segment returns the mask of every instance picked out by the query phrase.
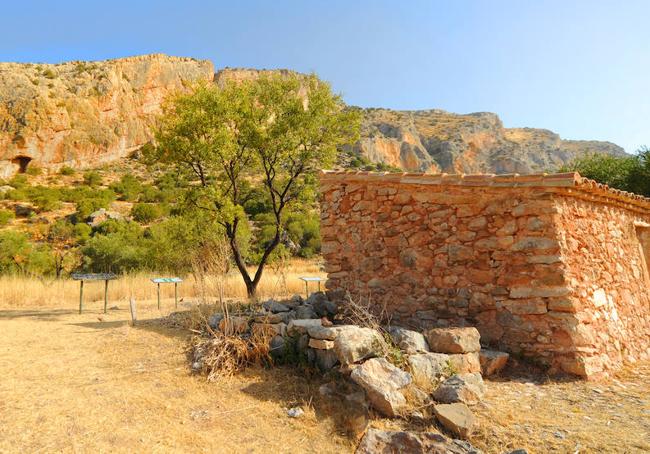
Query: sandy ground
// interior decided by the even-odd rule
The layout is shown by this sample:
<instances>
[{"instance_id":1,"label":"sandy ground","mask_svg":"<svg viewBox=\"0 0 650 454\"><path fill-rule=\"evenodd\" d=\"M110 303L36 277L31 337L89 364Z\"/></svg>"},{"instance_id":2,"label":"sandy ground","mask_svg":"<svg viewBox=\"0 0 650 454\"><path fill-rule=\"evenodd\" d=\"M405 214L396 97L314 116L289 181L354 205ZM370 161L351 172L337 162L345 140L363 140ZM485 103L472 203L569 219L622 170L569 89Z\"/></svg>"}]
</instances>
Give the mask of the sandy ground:
<instances>
[{"instance_id":1,"label":"sandy ground","mask_svg":"<svg viewBox=\"0 0 650 454\"><path fill-rule=\"evenodd\" d=\"M297 376L287 379L287 370L251 371L238 378L215 384L189 374L184 355L184 337L179 331L149 324L133 328L128 325L129 313L126 307L109 312L102 322L98 303L87 304L95 308L79 316L73 308L36 310L14 309L0 310L0 452L320 452L339 452L351 450L350 443L345 438L337 436L331 421L307 406L310 395L316 394L320 382L310 383ZM285 409L301 403L307 411L305 417L297 420L287 417ZM140 319L160 316L152 302L147 309L140 305Z\"/></svg>"},{"instance_id":2,"label":"sandy ground","mask_svg":"<svg viewBox=\"0 0 650 454\"><path fill-rule=\"evenodd\" d=\"M172 310L172 301L164 301L162 313L157 310L153 301L139 305L140 319L151 320L135 327L128 326L129 312L125 304L103 316L100 302L86 304L87 312L78 316L75 307L33 309L0 307L0 452L351 452L353 447L322 404L317 389L323 382L318 379L308 380L292 369L250 370L238 377L213 384L189 373L184 353L186 333L154 321ZM561 453L592 452L633 453L650 451L650 364L644 363L632 366L606 382L554 381L521 367L504 377L488 380L485 401L474 408L479 426L471 441L486 452L500 453L523 447L530 453L557 452ZM437 431L435 424L419 425L397 420L375 420L373 426ZM299 404L307 411L304 417L298 420L287 417L286 409Z\"/></svg>"}]
</instances>

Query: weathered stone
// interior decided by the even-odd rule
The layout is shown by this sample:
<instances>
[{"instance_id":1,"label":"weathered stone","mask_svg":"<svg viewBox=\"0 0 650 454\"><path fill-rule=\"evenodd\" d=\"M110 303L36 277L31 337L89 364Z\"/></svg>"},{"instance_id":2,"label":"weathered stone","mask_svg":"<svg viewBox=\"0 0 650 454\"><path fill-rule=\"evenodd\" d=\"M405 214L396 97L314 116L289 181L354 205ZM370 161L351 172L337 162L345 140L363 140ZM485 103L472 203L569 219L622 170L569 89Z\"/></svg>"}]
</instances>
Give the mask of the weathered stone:
<instances>
[{"instance_id":1,"label":"weathered stone","mask_svg":"<svg viewBox=\"0 0 650 454\"><path fill-rule=\"evenodd\" d=\"M423 334L418 332L399 327L393 326L388 330L394 343L402 350L407 353L429 352L429 347Z\"/></svg>"},{"instance_id":2,"label":"weathered stone","mask_svg":"<svg viewBox=\"0 0 650 454\"><path fill-rule=\"evenodd\" d=\"M422 454L480 454L480 451L472 447L468 442L461 440L452 440L440 434L432 432L421 432L421 433L402 431L388 431L372 428L366 432L354 454L391 454L395 453Z\"/></svg>"},{"instance_id":3,"label":"weathered stone","mask_svg":"<svg viewBox=\"0 0 650 454\"><path fill-rule=\"evenodd\" d=\"M306 334L309 327L322 326L321 319L295 319L291 320L287 326L287 334L291 336L298 334Z\"/></svg>"},{"instance_id":4,"label":"weathered stone","mask_svg":"<svg viewBox=\"0 0 650 454\"><path fill-rule=\"evenodd\" d=\"M437 419L444 427L455 435L464 438L468 438L471 434L475 426L475 417L465 403L453 403L451 404L441 404L435 405L433 409Z\"/></svg>"},{"instance_id":5,"label":"weathered stone","mask_svg":"<svg viewBox=\"0 0 650 454\"><path fill-rule=\"evenodd\" d=\"M219 330L219 325L224 316L222 313L214 313L209 317L208 322L209 327L214 330Z\"/></svg>"},{"instance_id":6,"label":"weathered stone","mask_svg":"<svg viewBox=\"0 0 650 454\"><path fill-rule=\"evenodd\" d=\"M467 374L460 374L454 375L443 382L438 388L433 395L434 399L443 403L449 403L462 402L468 405L473 405L478 403L482 398L485 392L485 387L480 373L469 373Z\"/></svg>"},{"instance_id":7,"label":"weathered stone","mask_svg":"<svg viewBox=\"0 0 650 454\"><path fill-rule=\"evenodd\" d=\"M326 350L330 350L334 349L334 342L332 341L312 338L309 341L309 347L316 349Z\"/></svg>"},{"instance_id":8,"label":"weathered stone","mask_svg":"<svg viewBox=\"0 0 650 454\"><path fill-rule=\"evenodd\" d=\"M298 319L315 319L320 318L316 313L313 308L309 305L305 305L301 306L298 306L295 310L295 318Z\"/></svg>"},{"instance_id":9,"label":"weathered stone","mask_svg":"<svg viewBox=\"0 0 650 454\"><path fill-rule=\"evenodd\" d=\"M481 367L481 371L484 376L491 376L501 371L505 366L509 358L509 354L501 351L481 349L479 356Z\"/></svg>"},{"instance_id":10,"label":"weathered stone","mask_svg":"<svg viewBox=\"0 0 650 454\"><path fill-rule=\"evenodd\" d=\"M288 314L285 312L283 313L273 313L259 314L255 316L253 320L258 323L278 323L285 322L285 318L283 314Z\"/></svg>"},{"instance_id":11,"label":"weathered stone","mask_svg":"<svg viewBox=\"0 0 650 454\"><path fill-rule=\"evenodd\" d=\"M232 316L222 319L219 323L219 330L226 334L239 334L247 332L249 329L249 320L247 317L239 316Z\"/></svg>"},{"instance_id":12,"label":"weathered stone","mask_svg":"<svg viewBox=\"0 0 650 454\"><path fill-rule=\"evenodd\" d=\"M406 405L406 400L400 390L411 383L411 377L408 373L401 370L394 366L383 358L373 358L368 360L353 370L351 374L351 379L366 391L370 404L376 409L386 416L392 417L396 416L403 410Z\"/></svg>"},{"instance_id":13,"label":"weathered stone","mask_svg":"<svg viewBox=\"0 0 650 454\"><path fill-rule=\"evenodd\" d=\"M455 328L437 328L429 329L424 333L431 351L439 353L463 353L476 352L480 350L480 335L477 329L473 327L459 327Z\"/></svg>"},{"instance_id":14,"label":"weathered stone","mask_svg":"<svg viewBox=\"0 0 650 454\"><path fill-rule=\"evenodd\" d=\"M426 389L431 389L443 378L452 374L450 355L435 353L422 353L418 354L413 354L408 356L407 361L415 383L420 386Z\"/></svg>"},{"instance_id":15,"label":"weathered stone","mask_svg":"<svg viewBox=\"0 0 650 454\"><path fill-rule=\"evenodd\" d=\"M519 240L512 245L511 249L515 251L523 251L542 250L553 249L559 246L557 241L553 239L549 238L537 237L526 237Z\"/></svg>"},{"instance_id":16,"label":"weathered stone","mask_svg":"<svg viewBox=\"0 0 650 454\"><path fill-rule=\"evenodd\" d=\"M270 354L275 358L282 356L284 354L285 346L286 341L284 337L280 335L276 335L271 339L270 344Z\"/></svg>"},{"instance_id":17,"label":"weathered stone","mask_svg":"<svg viewBox=\"0 0 650 454\"><path fill-rule=\"evenodd\" d=\"M108 220L115 220L120 221L124 219L124 216L118 212L106 210L105 208L100 208L100 209L90 214L87 219L87 223L92 227L97 227L102 223Z\"/></svg>"},{"instance_id":18,"label":"weathered stone","mask_svg":"<svg viewBox=\"0 0 650 454\"><path fill-rule=\"evenodd\" d=\"M564 296L569 293L569 289L564 286L557 287L513 287L510 291L510 298L523 298L546 297L555 297Z\"/></svg>"},{"instance_id":19,"label":"weathered stone","mask_svg":"<svg viewBox=\"0 0 650 454\"><path fill-rule=\"evenodd\" d=\"M343 364L349 364L357 362L364 359L381 355L385 348L385 342L378 332L369 328L351 327L341 331L335 340L335 350L339 361Z\"/></svg>"},{"instance_id":20,"label":"weathered stone","mask_svg":"<svg viewBox=\"0 0 650 454\"><path fill-rule=\"evenodd\" d=\"M286 305L283 304L273 300L269 300L263 303L264 310L265 309L273 313L286 312L290 311L292 309Z\"/></svg>"},{"instance_id":21,"label":"weathered stone","mask_svg":"<svg viewBox=\"0 0 650 454\"><path fill-rule=\"evenodd\" d=\"M353 325L339 325L330 327L322 326L318 326L308 327L307 331L310 337L317 339L330 340L332 341L335 340L339 333Z\"/></svg>"},{"instance_id":22,"label":"weathered stone","mask_svg":"<svg viewBox=\"0 0 650 454\"><path fill-rule=\"evenodd\" d=\"M479 355L479 352L471 352L473 353L457 354L453 354L449 355L449 360L450 368L452 373L478 373L481 371Z\"/></svg>"},{"instance_id":23,"label":"weathered stone","mask_svg":"<svg viewBox=\"0 0 650 454\"><path fill-rule=\"evenodd\" d=\"M315 356L315 361L318 368L323 372L331 369L338 363L338 359L333 349L313 349Z\"/></svg>"}]
</instances>

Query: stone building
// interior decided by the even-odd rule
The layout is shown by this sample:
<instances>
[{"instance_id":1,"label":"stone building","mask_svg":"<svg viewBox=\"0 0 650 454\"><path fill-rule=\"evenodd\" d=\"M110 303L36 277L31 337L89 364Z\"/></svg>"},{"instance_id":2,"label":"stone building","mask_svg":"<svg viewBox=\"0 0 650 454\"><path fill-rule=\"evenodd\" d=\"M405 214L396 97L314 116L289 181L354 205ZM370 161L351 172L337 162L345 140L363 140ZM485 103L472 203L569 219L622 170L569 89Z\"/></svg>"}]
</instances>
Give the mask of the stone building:
<instances>
[{"instance_id":1,"label":"stone building","mask_svg":"<svg viewBox=\"0 0 650 454\"><path fill-rule=\"evenodd\" d=\"M375 307L385 309L395 324L417 328L436 326L477 326L484 343L523 356L551 368L552 372L563 371L586 377L597 377L619 367L624 362L650 358L650 281L647 264L650 260L650 199L611 189L574 173L547 175L447 175L328 172L321 173L322 205L322 249L328 274L327 288L348 290L354 298L369 298Z\"/></svg>"}]
</instances>

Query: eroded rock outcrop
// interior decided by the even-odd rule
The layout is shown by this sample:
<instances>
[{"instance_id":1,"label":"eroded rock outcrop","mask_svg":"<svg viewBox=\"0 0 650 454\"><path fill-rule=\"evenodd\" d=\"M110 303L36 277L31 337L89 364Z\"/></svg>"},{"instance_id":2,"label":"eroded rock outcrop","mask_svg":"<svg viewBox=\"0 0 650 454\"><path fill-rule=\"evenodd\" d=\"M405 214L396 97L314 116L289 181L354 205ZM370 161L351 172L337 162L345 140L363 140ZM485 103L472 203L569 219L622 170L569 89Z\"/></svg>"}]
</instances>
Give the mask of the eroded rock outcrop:
<instances>
[{"instance_id":1,"label":"eroded rock outcrop","mask_svg":"<svg viewBox=\"0 0 650 454\"><path fill-rule=\"evenodd\" d=\"M122 158L151 140L152 136L151 126L164 98L170 93L198 80L212 80L214 76L213 64L209 61L161 55L157 54L96 62L71 62L59 64L34 64L0 63L0 177L9 176L33 164L54 169L66 165L78 168L91 167Z\"/></svg>"}]
</instances>

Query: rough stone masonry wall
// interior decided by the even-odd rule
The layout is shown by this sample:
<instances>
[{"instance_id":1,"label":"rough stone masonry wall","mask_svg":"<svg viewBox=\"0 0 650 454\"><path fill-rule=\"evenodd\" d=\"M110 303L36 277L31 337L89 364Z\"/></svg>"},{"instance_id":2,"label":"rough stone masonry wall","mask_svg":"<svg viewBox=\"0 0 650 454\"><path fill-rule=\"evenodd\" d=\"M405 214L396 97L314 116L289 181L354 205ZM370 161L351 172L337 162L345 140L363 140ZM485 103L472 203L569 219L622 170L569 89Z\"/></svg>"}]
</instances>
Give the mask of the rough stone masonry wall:
<instances>
[{"instance_id":1,"label":"rough stone masonry wall","mask_svg":"<svg viewBox=\"0 0 650 454\"><path fill-rule=\"evenodd\" d=\"M557 197L556 204L558 213L556 217L562 254L571 293L567 310L576 313L565 316L576 318L576 334L570 342L580 354L580 361L572 364L565 364L565 368L577 374L591 376L600 372L618 368L621 363L650 358L650 284L636 225L648 223L650 218L647 214L613 204L601 203L569 197Z\"/></svg>"},{"instance_id":2,"label":"rough stone masonry wall","mask_svg":"<svg viewBox=\"0 0 650 454\"><path fill-rule=\"evenodd\" d=\"M463 187L410 184L385 184L374 182L352 182L348 184L323 184L322 227L323 252L329 275L328 288L349 290L356 297L370 297L377 307L385 307L395 323L422 328L433 326L470 325L479 328L483 341L534 358L544 364L559 365L575 358L574 352L555 346L553 338L574 330L575 322L565 316L553 317L557 310L566 306L567 289L553 217L555 210L552 195L542 189Z\"/></svg>"}]
</instances>

